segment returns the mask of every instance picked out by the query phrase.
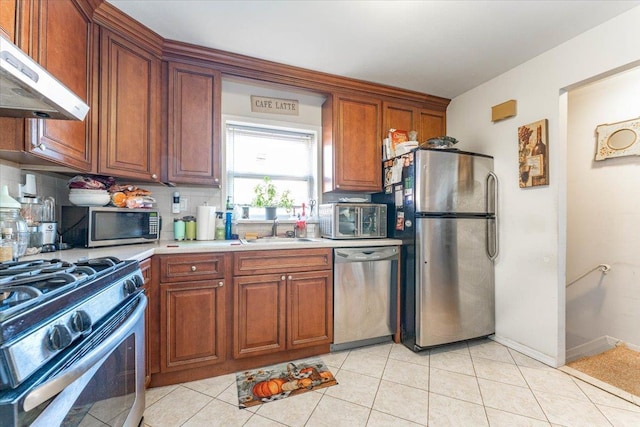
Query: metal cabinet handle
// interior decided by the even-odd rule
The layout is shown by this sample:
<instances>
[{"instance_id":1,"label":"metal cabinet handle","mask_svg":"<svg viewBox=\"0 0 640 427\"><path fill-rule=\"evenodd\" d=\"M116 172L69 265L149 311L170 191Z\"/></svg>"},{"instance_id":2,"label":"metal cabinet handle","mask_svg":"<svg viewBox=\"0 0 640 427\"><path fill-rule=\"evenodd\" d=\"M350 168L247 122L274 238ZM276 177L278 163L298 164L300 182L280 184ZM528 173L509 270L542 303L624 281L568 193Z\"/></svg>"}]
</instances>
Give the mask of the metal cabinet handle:
<instances>
[{"instance_id":1,"label":"metal cabinet handle","mask_svg":"<svg viewBox=\"0 0 640 427\"><path fill-rule=\"evenodd\" d=\"M197 270L197 267L194 265L191 266L191 271L194 272Z\"/></svg>"},{"instance_id":2,"label":"metal cabinet handle","mask_svg":"<svg viewBox=\"0 0 640 427\"><path fill-rule=\"evenodd\" d=\"M218 287L223 287L224 285L224 284L221 280L218 284Z\"/></svg>"},{"instance_id":3,"label":"metal cabinet handle","mask_svg":"<svg viewBox=\"0 0 640 427\"><path fill-rule=\"evenodd\" d=\"M290 274L288 277L288 280L292 280L293 278Z\"/></svg>"},{"instance_id":4,"label":"metal cabinet handle","mask_svg":"<svg viewBox=\"0 0 640 427\"><path fill-rule=\"evenodd\" d=\"M155 180L156 178L157 180L157 174L153 174L152 173L151 178Z\"/></svg>"},{"instance_id":5,"label":"metal cabinet handle","mask_svg":"<svg viewBox=\"0 0 640 427\"><path fill-rule=\"evenodd\" d=\"M286 278L283 274L281 277L282 282L283 281L287 279Z\"/></svg>"}]
</instances>

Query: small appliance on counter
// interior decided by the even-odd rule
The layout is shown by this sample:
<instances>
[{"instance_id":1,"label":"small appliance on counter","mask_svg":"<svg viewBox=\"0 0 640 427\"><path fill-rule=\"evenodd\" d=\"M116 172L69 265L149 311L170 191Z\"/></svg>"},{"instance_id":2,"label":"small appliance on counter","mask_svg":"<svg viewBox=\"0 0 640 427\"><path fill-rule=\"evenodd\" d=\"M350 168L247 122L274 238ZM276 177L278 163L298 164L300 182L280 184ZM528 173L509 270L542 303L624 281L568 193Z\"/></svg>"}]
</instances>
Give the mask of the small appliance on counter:
<instances>
[{"instance_id":1,"label":"small appliance on counter","mask_svg":"<svg viewBox=\"0 0 640 427\"><path fill-rule=\"evenodd\" d=\"M55 219L56 215L55 210L55 199L52 197L47 197L44 201L43 211L41 224L40 226L42 234L42 252L51 252L56 251L57 247L56 244L58 240L58 224Z\"/></svg>"},{"instance_id":2,"label":"small appliance on counter","mask_svg":"<svg viewBox=\"0 0 640 427\"><path fill-rule=\"evenodd\" d=\"M383 238L387 237L387 207L385 204L363 203L331 203L320 205L318 210L320 231L321 236L330 239L353 239L376 238Z\"/></svg>"},{"instance_id":3,"label":"small appliance on counter","mask_svg":"<svg viewBox=\"0 0 640 427\"><path fill-rule=\"evenodd\" d=\"M78 247L86 247L86 248L139 243L151 243L160 239L160 214L157 209L145 208L90 207L72 206L62 206L61 225L60 230L63 242Z\"/></svg>"}]
</instances>

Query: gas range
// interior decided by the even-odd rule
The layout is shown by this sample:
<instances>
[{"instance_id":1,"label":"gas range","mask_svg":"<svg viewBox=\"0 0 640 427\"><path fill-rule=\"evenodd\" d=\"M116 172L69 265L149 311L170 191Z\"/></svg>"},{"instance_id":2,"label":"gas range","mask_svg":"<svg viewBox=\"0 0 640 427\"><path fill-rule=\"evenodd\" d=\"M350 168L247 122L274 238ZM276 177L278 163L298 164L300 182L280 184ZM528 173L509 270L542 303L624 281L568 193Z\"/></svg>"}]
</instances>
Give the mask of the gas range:
<instances>
[{"instance_id":1,"label":"gas range","mask_svg":"<svg viewBox=\"0 0 640 427\"><path fill-rule=\"evenodd\" d=\"M105 257L69 263L58 259L0 263L0 390L17 387L36 371L91 331L93 326L118 307L141 287L144 282L137 261L122 261L114 257Z\"/></svg>"}]
</instances>

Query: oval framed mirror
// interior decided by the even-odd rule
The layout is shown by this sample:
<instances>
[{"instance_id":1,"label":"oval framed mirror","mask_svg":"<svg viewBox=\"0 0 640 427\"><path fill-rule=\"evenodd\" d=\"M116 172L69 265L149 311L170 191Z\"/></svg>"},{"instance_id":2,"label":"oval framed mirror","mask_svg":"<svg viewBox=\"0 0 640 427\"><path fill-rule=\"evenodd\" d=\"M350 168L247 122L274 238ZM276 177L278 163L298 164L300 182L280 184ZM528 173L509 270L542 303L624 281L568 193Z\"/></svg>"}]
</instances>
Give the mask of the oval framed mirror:
<instances>
[{"instance_id":1,"label":"oval framed mirror","mask_svg":"<svg viewBox=\"0 0 640 427\"><path fill-rule=\"evenodd\" d=\"M640 118L637 118L615 123L598 125L596 129L597 137L597 148L595 160L604 160L609 158L633 155L640 155Z\"/></svg>"}]
</instances>

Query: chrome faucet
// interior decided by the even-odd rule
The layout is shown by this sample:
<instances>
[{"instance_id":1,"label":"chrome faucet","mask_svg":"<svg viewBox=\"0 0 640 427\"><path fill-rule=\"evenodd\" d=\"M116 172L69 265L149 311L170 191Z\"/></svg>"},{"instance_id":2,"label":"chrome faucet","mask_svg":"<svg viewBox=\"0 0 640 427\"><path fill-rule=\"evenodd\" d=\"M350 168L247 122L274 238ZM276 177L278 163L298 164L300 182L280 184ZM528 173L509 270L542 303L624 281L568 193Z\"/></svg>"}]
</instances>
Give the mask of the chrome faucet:
<instances>
[{"instance_id":1,"label":"chrome faucet","mask_svg":"<svg viewBox=\"0 0 640 427\"><path fill-rule=\"evenodd\" d=\"M272 237L277 237L278 217L274 218L272 228Z\"/></svg>"}]
</instances>

